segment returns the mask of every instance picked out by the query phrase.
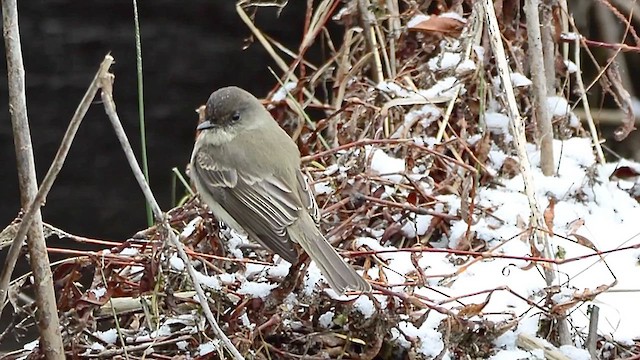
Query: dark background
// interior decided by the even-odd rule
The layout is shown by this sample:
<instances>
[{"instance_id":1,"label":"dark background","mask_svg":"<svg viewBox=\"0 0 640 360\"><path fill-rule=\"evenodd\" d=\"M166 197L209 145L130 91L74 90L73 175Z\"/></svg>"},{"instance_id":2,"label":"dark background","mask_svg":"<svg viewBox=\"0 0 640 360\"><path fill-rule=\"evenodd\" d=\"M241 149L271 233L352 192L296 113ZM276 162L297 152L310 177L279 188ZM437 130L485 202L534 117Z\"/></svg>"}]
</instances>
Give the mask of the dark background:
<instances>
[{"instance_id":1,"label":"dark background","mask_svg":"<svg viewBox=\"0 0 640 360\"><path fill-rule=\"evenodd\" d=\"M277 83L267 69L276 67L258 42L242 50L251 33L236 13L234 1L192 1L184 2L155 0L139 2L143 56L145 113L151 186L162 208L167 211L171 206L171 167L184 169L189 160L197 117L194 111L217 88L231 84L243 87L260 97L264 95ZM111 52L116 60L112 70L116 77L114 94L120 118L139 157L140 152L133 10L131 1L76 1L19 1L20 28L27 83L27 102L39 183L44 176L55 154L69 121L105 54ZM146 226L144 198L134 179L98 96L81 125L67 160L48 197L43 213L45 221L74 234L104 239L122 240ZM6 64L3 45L0 56L0 229L13 220L19 208L19 196L13 143L7 101ZM295 51L301 39L306 1L291 1L279 17L274 9L260 8L255 19L259 27Z\"/></svg>"}]
</instances>

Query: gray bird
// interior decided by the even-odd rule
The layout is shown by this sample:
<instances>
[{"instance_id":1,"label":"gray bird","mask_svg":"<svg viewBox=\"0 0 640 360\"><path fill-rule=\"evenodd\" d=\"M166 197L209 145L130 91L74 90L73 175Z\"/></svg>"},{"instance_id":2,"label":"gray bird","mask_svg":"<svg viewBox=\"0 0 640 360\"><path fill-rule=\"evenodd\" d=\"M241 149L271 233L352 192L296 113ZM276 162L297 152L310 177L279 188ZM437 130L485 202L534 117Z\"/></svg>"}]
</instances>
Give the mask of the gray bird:
<instances>
[{"instance_id":1,"label":"gray bird","mask_svg":"<svg viewBox=\"0 0 640 360\"><path fill-rule=\"evenodd\" d=\"M372 287L345 262L323 236L316 225L319 213L314 197L300 169L300 154L298 148L285 131L281 129L271 115L253 95L237 87L225 87L214 92L207 101L203 122L197 128L200 132L197 137L191 159L191 177L201 198L209 207L216 217L233 229L246 235L291 263L295 263L298 258L296 243L315 261L330 285L337 293L342 294L347 290L368 292Z\"/></svg>"}]
</instances>

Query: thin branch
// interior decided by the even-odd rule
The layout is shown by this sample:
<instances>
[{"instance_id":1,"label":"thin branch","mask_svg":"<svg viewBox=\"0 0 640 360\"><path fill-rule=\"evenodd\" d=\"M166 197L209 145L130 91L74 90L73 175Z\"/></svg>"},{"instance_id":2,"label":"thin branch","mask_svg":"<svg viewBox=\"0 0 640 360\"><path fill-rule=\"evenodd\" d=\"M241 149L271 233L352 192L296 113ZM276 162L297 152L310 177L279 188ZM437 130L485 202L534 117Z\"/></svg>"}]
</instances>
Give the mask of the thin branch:
<instances>
[{"instance_id":1,"label":"thin branch","mask_svg":"<svg viewBox=\"0 0 640 360\"><path fill-rule=\"evenodd\" d=\"M364 35L369 52L373 53L372 64L372 79L377 84L384 80L384 76L382 70L382 64L378 47L378 43L374 28L376 20L374 15L370 9L371 5L368 0L357 0L359 12L362 18Z\"/></svg>"},{"instance_id":2,"label":"thin branch","mask_svg":"<svg viewBox=\"0 0 640 360\"><path fill-rule=\"evenodd\" d=\"M584 113L587 121L595 150L596 150L597 160L599 164L605 164L605 159L604 155L598 136L598 132L595 123L591 114L591 108L588 99L586 90L582 79L581 58L580 53L581 49L580 42L580 36L577 36L575 42L575 49L574 62L576 65L576 74L575 72L576 81L580 94L584 109Z\"/></svg>"},{"instance_id":3,"label":"thin branch","mask_svg":"<svg viewBox=\"0 0 640 360\"><path fill-rule=\"evenodd\" d=\"M539 0L526 0L525 5L528 41L529 47L528 52L531 69L531 73L536 104L535 109L540 147L541 155L540 166L545 176L552 176L554 172L553 131L549 107L547 101L547 84L541 30L540 32L539 4ZM554 57L550 53L548 56Z\"/></svg>"},{"instance_id":4,"label":"thin branch","mask_svg":"<svg viewBox=\"0 0 640 360\"><path fill-rule=\"evenodd\" d=\"M101 64L94 78L77 108L69 124L57 153L41 185L33 199L26 207L26 211L22 217L22 219L7 255L0 279L0 313L4 307L8 288L12 273L20 253L21 248L30 225L39 216L40 208L45 202L47 196L65 161L77 131L99 87L99 80L100 76L107 73L113 62L113 58L108 54Z\"/></svg>"},{"instance_id":5,"label":"thin branch","mask_svg":"<svg viewBox=\"0 0 640 360\"><path fill-rule=\"evenodd\" d=\"M208 299L205 294L197 278L197 274L190 261L181 243L171 227L154 197L152 192L136 159L132 148L118 116L113 98L113 83L114 77L111 73L101 77L101 94L105 110L113 126L130 166L139 185L157 221L161 222L162 226L165 230L171 244L176 247L178 254L185 264L195 290L198 296L198 300L203 310L208 321L217 337L222 340L223 344L236 360L245 359L222 330L216 321L208 303Z\"/></svg>"},{"instance_id":6,"label":"thin branch","mask_svg":"<svg viewBox=\"0 0 640 360\"><path fill-rule=\"evenodd\" d=\"M13 130L22 207L25 207L35 199L37 191L36 174L26 103L25 82L25 74L22 55L19 30L17 0L2 0L3 30L7 63L7 70L9 101L9 109ZM38 208L34 213L34 225L28 230L29 238L28 245L35 286L38 325L40 336L40 345L41 353L48 359L64 359L65 355L61 335L52 277L43 231L41 214ZM3 295L6 298L6 291L2 291Z\"/></svg>"},{"instance_id":7,"label":"thin branch","mask_svg":"<svg viewBox=\"0 0 640 360\"><path fill-rule=\"evenodd\" d=\"M511 71L506 60L506 56L493 3L491 0L484 0L483 4L486 12L487 27L492 47L495 57L499 75L501 79L507 102L507 111L510 118L510 122L519 161L519 168L523 178L525 191L527 196L531 213L530 221L538 229L544 229L544 224L543 217L535 195L535 187L531 171L531 167L526 148L526 139L523 119L520 116L510 76ZM553 254L551 248L547 234L539 230L533 232L537 244L542 244L545 257L551 258ZM547 283L552 283L555 275L549 270L545 270L545 275Z\"/></svg>"},{"instance_id":8,"label":"thin branch","mask_svg":"<svg viewBox=\"0 0 640 360\"><path fill-rule=\"evenodd\" d=\"M590 315L588 336L585 342L585 345L592 359L597 359L597 346L598 334L597 334L599 315L599 307L596 305L589 305L589 315Z\"/></svg>"}]
</instances>

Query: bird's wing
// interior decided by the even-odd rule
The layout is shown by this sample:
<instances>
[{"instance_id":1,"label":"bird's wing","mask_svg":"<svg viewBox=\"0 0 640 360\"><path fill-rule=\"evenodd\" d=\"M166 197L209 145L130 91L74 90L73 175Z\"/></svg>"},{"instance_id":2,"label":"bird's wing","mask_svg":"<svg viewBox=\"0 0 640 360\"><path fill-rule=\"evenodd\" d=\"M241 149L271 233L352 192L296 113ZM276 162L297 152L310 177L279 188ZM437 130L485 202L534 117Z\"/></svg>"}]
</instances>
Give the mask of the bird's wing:
<instances>
[{"instance_id":1,"label":"bird's wing","mask_svg":"<svg viewBox=\"0 0 640 360\"><path fill-rule=\"evenodd\" d=\"M272 175L264 176L248 172L243 172L221 164L210 155L211 151L200 150L194 159L194 167L202 183L212 195L213 199L229 213L239 225L250 234L254 234L258 241L290 262L295 262L297 254L285 229L297 220L300 211L304 205L300 203L299 197L287 186L285 182Z\"/></svg>"},{"instance_id":2,"label":"bird's wing","mask_svg":"<svg viewBox=\"0 0 640 360\"><path fill-rule=\"evenodd\" d=\"M317 224L320 220L320 212L316 201L314 195L311 190L301 171L296 171L296 175L298 183L298 188L299 198L301 199L303 206L307 209L309 213Z\"/></svg>"}]
</instances>

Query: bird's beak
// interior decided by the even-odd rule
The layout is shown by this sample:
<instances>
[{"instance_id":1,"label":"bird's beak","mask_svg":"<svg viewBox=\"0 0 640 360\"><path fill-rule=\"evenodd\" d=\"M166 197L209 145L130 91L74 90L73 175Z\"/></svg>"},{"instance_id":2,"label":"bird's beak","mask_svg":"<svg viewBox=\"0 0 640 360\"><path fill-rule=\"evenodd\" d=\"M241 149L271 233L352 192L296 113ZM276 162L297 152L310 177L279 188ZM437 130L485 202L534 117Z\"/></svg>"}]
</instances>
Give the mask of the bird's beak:
<instances>
[{"instance_id":1,"label":"bird's beak","mask_svg":"<svg viewBox=\"0 0 640 360\"><path fill-rule=\"evenodd\" d=\"M205 120L197 126L197 130L200 130L198 131L209 129L214 127L215 125L211 122L207 120Z\"/></svg>"}]
</instances>

